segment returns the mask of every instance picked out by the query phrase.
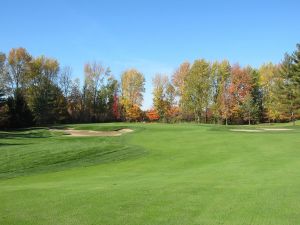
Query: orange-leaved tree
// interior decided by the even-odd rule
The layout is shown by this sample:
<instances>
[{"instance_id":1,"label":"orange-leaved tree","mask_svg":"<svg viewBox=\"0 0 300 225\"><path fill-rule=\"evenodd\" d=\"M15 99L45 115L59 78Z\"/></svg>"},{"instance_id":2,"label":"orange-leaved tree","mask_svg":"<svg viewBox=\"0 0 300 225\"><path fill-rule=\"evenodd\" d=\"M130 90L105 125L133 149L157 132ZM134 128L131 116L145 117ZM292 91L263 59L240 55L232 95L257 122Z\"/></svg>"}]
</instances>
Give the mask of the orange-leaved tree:
<instances>
[{"instance_id":1,"label":"orange-leaved tree","mask_svg":"<svg viewBox=\"0 0 300 225\"><path fill-rule=\"evenodd\" d=\"M152 121L157 121L161 118L160 117L157 111L158 110L153 109L151 109L147 111L146 114L146 115L149 120L149 121L154 122Z\"/></svg>"}]
</instances>

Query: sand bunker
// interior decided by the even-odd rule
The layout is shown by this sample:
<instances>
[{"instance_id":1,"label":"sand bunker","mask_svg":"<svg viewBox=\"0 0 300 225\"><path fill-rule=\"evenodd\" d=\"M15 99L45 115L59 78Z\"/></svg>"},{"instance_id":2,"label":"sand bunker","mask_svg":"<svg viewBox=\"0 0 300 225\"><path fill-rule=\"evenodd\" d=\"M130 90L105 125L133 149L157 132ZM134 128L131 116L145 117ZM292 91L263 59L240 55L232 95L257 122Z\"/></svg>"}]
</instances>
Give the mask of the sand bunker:
<instances>
[{"instance_id":1,"label":"sand bunker","mask_svg":"<svg viewBox=\"0 0 300 225\"><path fill-rule=\"evenodd\" d=\"M268 131L290 131L294 129L282 128L263 128L263 130Z\"/></svg>"},{"instance_id":2,"label":"sand bunker","mask_svg":"<svg viewBox=\"0 0 300 225\"><path fill-rule=\"evenodd\" d=\"M243 129L230 129L230 131L239 132L263 132L263 130L257 130Z\"/></svg>"},{"instance_id":3,"label":"sand bunker","mask_svg":"<svg viewBox=\"0 0 300 225\"><path fill-rule=\"evenodd\" d=\"M253 129L230 129L230 131L239 132L255 132L255 133L259 132L274 131L290 131L294 129L280 128L260 128L255 130Z\"/></svg>"},{"instance_id":4,"label":"sand bunker","mask_svg":"<svg viewBox=\"0 0 300 225\"><path fill-rule=\"evenodd\" d=\"M56 131L63 132L68 135L70 136L83 137L87 137L100 136L105 137L120 136L123 134L132 132L134 130L128 129L122 129L115 131L99 131L83 130L79 130L69 129L65 130L53 129L49 129L52 131Z\"/></svg>"}]
</instances>

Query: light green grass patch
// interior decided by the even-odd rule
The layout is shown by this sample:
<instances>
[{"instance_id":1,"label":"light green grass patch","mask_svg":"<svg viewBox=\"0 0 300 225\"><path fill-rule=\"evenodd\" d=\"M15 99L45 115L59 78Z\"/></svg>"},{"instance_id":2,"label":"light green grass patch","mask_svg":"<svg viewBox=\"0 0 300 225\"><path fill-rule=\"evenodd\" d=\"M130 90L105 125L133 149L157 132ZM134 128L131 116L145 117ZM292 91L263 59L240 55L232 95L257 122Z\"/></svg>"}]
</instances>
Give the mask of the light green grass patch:
<instances>
[{"instance_id":1,"label":"light green grass patch","mask_svg":"<svg viewBox=\"0 0 300 225\"><path fill-rule=\"evenodd\" d=\"M1 131L0 148L0 224L50 225L55 224L103 224L108 225L173 224L234 225L297 225L300 220L300 147L300 126L293 127L287 124L272 127L284 127L293 129L292 131L251 133L231 132L230 129L258 129L269 125L249 126L228 126L185 124L137 124L115 123L108 124L69 125L79 130L85 128L93 130L114 129L119 126L134 129L133 133L118 137L74 137L70 138L44 130L6 133Z\"/></svg>"}]
</instances>

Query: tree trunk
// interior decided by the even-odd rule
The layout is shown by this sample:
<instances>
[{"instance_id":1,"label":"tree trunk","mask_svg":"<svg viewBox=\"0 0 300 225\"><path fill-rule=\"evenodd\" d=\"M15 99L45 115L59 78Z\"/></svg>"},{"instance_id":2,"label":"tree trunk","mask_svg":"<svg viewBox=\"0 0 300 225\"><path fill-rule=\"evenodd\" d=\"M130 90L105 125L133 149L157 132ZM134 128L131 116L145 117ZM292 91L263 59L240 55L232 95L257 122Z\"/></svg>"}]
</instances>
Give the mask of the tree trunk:
<instances>
[{"instance_id":1,"label":"tree trunk","mask_svg":"<svg viewBox=\"0 0 300 225\"><path fill-rule=\"evenodd\" d=\"M251 121L250 112L248 114L248 125L251 125Z\"/></svg>"},{"instance_id":2,"label":"tree trunk","mask_svg":"<svg viewBox=\"0 0 300 225\"><path fill-rule=\"evenodd\" d=\"M293 124L294 127L296 125L294 116L294 112L293 111L291 117Z\"/></svg>"}]
</instances>

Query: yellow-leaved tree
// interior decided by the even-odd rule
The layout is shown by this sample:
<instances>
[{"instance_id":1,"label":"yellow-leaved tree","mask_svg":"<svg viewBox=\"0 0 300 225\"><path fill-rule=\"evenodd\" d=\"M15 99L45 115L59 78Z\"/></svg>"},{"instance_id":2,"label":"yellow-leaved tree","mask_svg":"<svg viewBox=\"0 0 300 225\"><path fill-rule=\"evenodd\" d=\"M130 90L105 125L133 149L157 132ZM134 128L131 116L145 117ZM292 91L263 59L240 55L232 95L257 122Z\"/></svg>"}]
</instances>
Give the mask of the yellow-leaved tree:
<instances>
[{"instance_id":1,"label":"yellow-leaved tree","mask_svg":"<svg viewBox=\"0 0 300 225\"><path fill-rule=\"evenodd\" d=\"M142 112L140 108L142 104L143 100L143 94L145 91L145 79L143 74L137 70L135 69L129 69L124 72L121 77L121 97L120 101L123 106L126 120L131 121L136 121L140 119L141 118L141 114Z\"/></svg>"}]
</instances>

